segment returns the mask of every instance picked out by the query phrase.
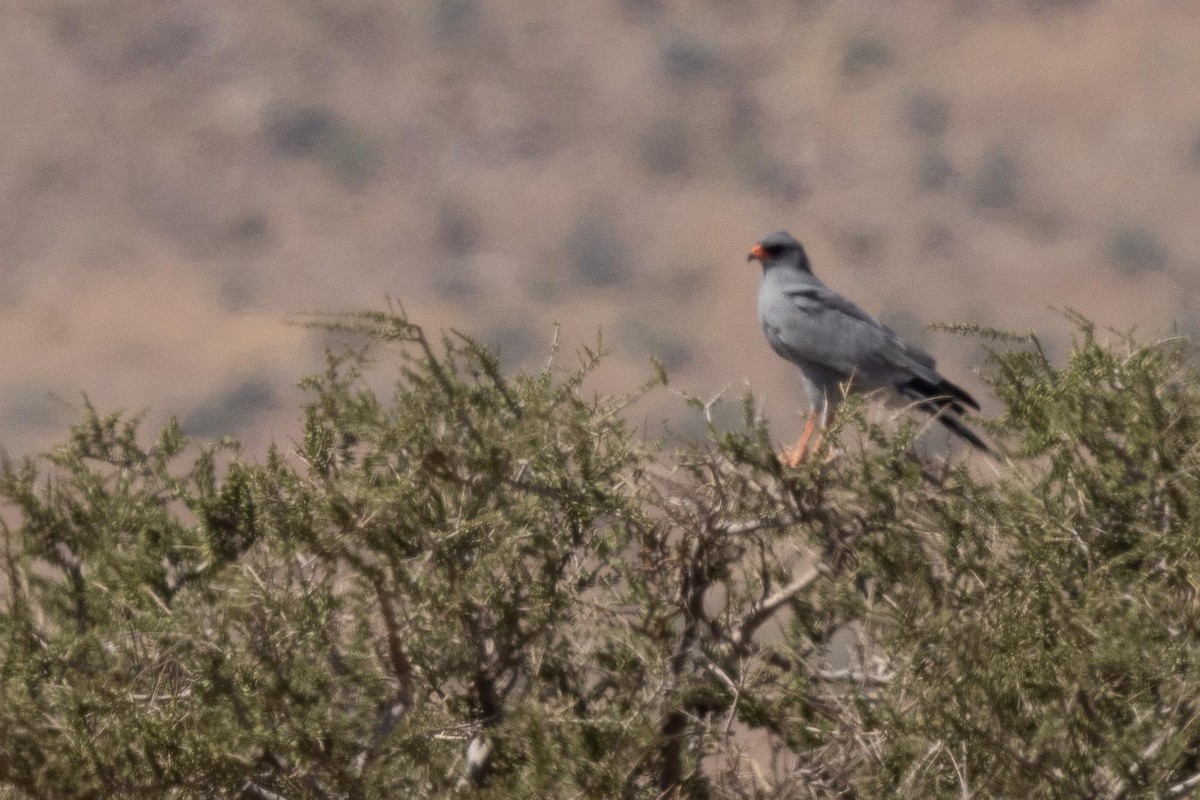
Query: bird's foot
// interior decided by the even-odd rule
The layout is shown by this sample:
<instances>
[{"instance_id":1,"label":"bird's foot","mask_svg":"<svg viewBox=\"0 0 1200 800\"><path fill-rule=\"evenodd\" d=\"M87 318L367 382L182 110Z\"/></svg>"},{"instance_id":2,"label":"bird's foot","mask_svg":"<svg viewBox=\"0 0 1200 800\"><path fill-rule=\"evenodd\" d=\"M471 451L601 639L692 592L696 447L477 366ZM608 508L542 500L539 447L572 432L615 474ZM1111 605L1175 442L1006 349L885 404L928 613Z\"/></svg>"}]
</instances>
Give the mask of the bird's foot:
<instances>
[{"instance_id":1,"label":"bird's foot","mask_svg":"<svg viewBox=\"0 0 1200 800\"><path fill-rule=\"evenodd\" d=\"M779 461L785 466L793 469L799 466L805 459L808 453L798 448L784 448L778 455Z\"/></svg>"},{"instance_id":2,"label":"bird's foot","mask_svg":"<svg viewBox=\"0 0 1200 800\"><path fill-rule=\"evenodd\" d=\"M822 464L829 464L838 457L838 449L824 437L823 432L818 432L814 438L811 430L806 430L794 448L784 448L779 455L780 462L789 468L793 469L809 460L817 453Z\"/></svg>"},{"instance_id":3,"label":"bird's foot","mask_svg":"<svg viewBox=\"0 0 1200 800\"><path fill-rule=\"evenodd\" d=\"M823 444L807 451L784 448L777 456L781 464L791 469L797 468L802 464L811 460L814 454L821 450L826 452L821 453L820 464L827 465L838 459L839 451L834 447Z\"/></svg>"}]
</instances>

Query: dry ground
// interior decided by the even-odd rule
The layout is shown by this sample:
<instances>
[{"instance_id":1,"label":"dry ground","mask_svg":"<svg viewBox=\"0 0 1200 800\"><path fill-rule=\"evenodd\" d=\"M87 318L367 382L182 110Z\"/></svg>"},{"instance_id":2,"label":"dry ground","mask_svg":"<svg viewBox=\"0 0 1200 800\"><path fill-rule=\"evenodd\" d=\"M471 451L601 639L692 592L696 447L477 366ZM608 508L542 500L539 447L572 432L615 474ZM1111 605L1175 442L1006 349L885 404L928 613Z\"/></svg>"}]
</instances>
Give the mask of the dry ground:
<instances>
[{"instance_id":1,"label":"dry ground","mask_svg":"<svg viewBox=\"0 0 1200 800\"><path fill-rule=\"evenodd\" d=\"M321 338L284 322L298 311L382 305L391 294L422 324L457 326L498 344L514 365L540 363L557 320L568 344L592 341L598 329L615 352L600 384L626 389L648 374L651 352L665 360L679 387L703 395L750 382L785 429L800 399L794 375L766 348L753 316L757 276L744 255L760 234L787 227L807 242L818 274L939 354L947 373L977 391L978 344L921 330L921 322L974 320L1014 329L1038 328L1060 346L1066 326L1049 308L1071 307L1116 328L1194 331L1200 260L1200 4L1157 0L690 0L605 0L589 3L494 0L5 0L0 6L0 417L0 445L19 454L58 439L85 390L101 409L150 407L153 420L175 413L198 435L240 434L254 447L296 435L296 379L319 366ZM677 401L667 392L643 407L650 418L680 417Z\"/></svg>"}]
</instances>

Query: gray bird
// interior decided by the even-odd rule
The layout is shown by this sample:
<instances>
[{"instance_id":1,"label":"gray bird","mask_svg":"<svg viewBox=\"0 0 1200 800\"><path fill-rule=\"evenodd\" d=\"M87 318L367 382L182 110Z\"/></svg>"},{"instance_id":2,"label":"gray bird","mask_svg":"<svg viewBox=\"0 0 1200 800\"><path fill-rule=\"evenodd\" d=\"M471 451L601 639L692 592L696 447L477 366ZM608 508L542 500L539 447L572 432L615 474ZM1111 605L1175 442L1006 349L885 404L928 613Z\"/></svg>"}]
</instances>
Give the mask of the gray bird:
<instances>
[{"instance_id":1,"label":"gray bird","mask_svg":"<svg viewBox=\"0 0 1200 800\"><path fill-rule=\"evenodd\" d=\"M868 391L887 388L910 400L958 436L983 452L991 452L987 445L958 418L969 407L978 411L979 405L969 394L937 373L935 360L926 352L901 340L894 332L863 309L832 290L814 276L802 244L785 231L766 235L750 252L749 259L761 262L763 273L758 300L758 313L766 338L775 352L800 368L812 408L795 450L784 454L788 464L793 467L805 458L815 431L819 437L845 390Z\"/></svg>"}]
</instances>

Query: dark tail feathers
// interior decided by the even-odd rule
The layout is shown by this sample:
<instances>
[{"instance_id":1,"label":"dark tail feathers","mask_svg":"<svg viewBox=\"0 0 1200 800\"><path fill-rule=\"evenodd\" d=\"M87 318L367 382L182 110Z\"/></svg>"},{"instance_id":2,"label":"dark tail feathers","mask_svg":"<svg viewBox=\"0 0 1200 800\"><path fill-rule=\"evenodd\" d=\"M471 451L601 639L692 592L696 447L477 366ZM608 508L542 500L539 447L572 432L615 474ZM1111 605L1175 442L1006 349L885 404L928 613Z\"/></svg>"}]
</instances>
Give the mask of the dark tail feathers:
<instances>
[{"instance_id":1,"label":"dark tail feathers","mask_svg":"<svg viewBox=\"0 0 1200 800\"><path fill-rule=\"evenodd\" d=\"M917 378L913 379L897 387L898 392L907 398L913 400L918 408L934 417L951 432L982 452L995 457L994 451L976 434L971 430L955 415L967 413L964 405L979 411L979 404L965 391L944 379L937 384Z\"/></svg>"},{"instance_id":2,"label":"dark tail feathers","mask_svg":"<svg viewBox=\"0 0 1200 800\"><path fill-rule=\"evenodd\" d=\"M937 383L917 377L913 378L897 387L898 391L907 397L926 400L937 409L948 407L960 414L966 413L964 405L978 411L980 407L977 401L964 390L940 376Z\"/></svg>"}]
</instances>

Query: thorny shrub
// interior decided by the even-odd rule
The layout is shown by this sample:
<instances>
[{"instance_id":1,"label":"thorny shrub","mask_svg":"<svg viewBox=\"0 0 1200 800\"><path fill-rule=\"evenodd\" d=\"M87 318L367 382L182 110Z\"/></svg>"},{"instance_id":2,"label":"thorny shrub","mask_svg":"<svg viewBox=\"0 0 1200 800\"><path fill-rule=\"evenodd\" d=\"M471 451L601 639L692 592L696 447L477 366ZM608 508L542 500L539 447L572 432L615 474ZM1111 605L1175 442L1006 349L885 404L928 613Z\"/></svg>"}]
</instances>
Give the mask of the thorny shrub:
<instances>
[{"instance_id":1,"label":"thorny shrub","mask_svg":"<svg viewBox=\"0 0 1200 800\"><path fill-rule=\"evenodd\" d=\"M487 349L453 332L435 342L400 314L364 312L325 319L325 328L360 337L362 347L330 355L326 372L310 379L299 444L255 463L230 443L196 446L173 425L148 441L137 419L88 411L63 445L38 458L2 462L3 575L0 585L0 796L330 798L421 797L768 798L1183 797L1200 784L1200 536L1196 523L1200 493L1200 382L1186 342L1104 341L1082 320L1066 364L1051 363L1033 337L1000 341L990 356L990 383L1004 410L987 425L1005 457L929 457L913 446L916 427L872 421L860 401L846 404L829 439L842 444L787 470L749 397L742 424L680 449L642 439L628 425L630 397L592 397L583 384L600 356L585 350L578 367L507 376ZM394 370L390 396L371 390L365 370Z\"/></svg>"}]
</instances>

